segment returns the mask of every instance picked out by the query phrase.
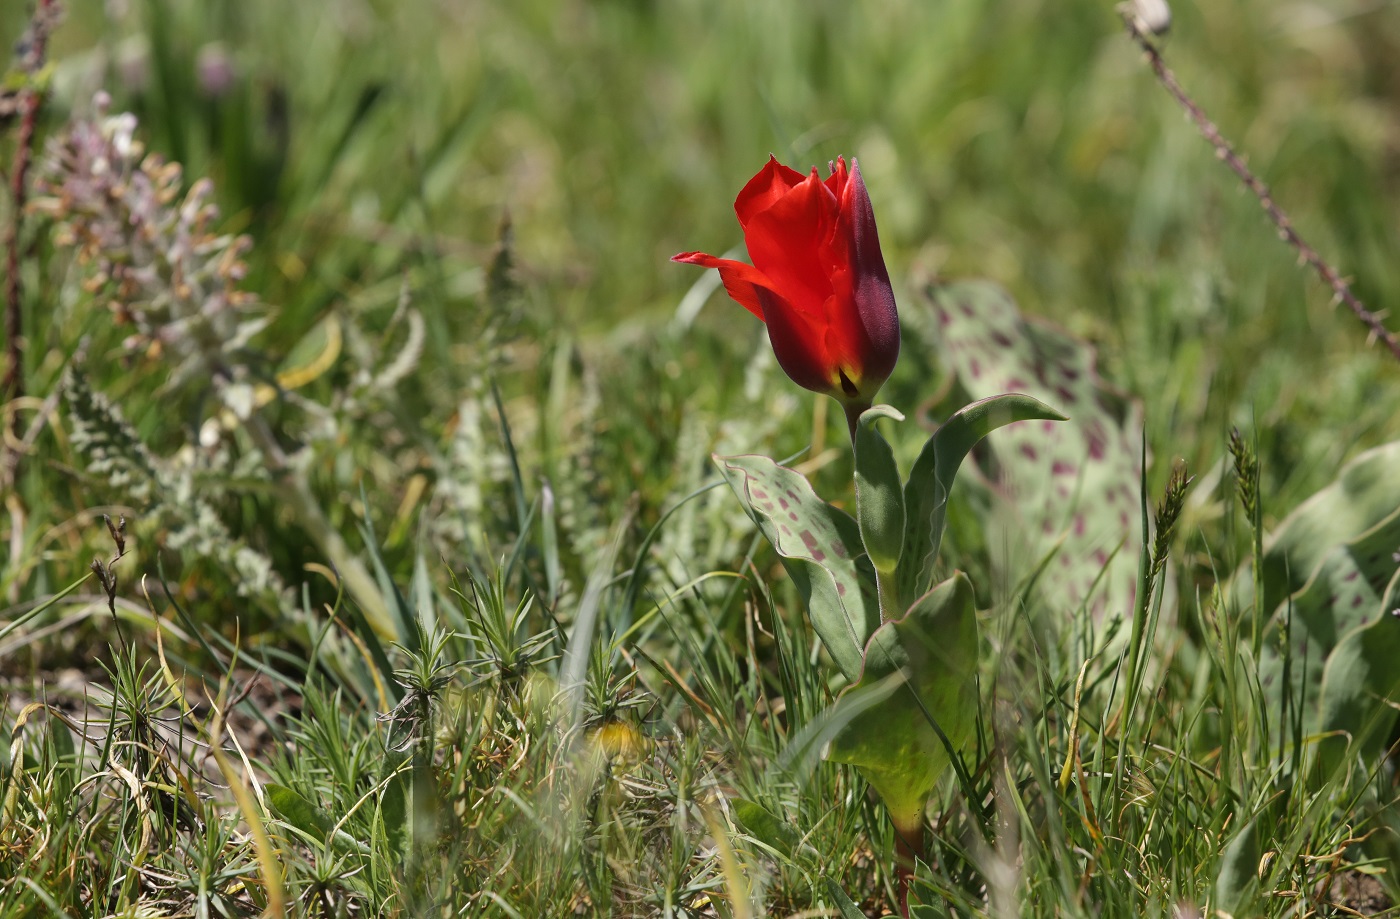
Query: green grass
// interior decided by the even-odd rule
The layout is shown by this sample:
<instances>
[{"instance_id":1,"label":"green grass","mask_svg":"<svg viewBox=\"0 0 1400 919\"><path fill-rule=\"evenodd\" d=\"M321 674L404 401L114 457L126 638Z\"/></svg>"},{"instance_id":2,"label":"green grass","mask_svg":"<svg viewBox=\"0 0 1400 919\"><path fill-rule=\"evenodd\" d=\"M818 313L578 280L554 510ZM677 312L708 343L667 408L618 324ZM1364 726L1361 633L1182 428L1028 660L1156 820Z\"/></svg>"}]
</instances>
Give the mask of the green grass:
<instances>
[{"instance_id":1,"label":"green grass","mask_svg":"<svg viewBox=\"0 0 1400 919\"><path fill-rule=\"evenodd\" d=\"M1198 474L1173 545L1176 590L1132 718L1119 721L1128 669L1111 653L1090 660L1083 618L1050 602L1050 628L1027 629L1013 584L992 584L982 491L956 493L946 563L972 572L983 600L982 727L969 760L973 795L947 779L930 814L933 844L914 889L938 914L1157 915L1194 907L1274 916L1333 913L1318 885L1361 865L1395 894L1395 760L1317 778L1289 758L1311 748L1260 691L1247 622L1225 582L1257 545L1233 494L1227 432L1236 425L1258 449L1265 533L1363 449L1400 438L1395 364L1308 274L1147 71L1107 3L982 0L736 4L626 0L478 4L186 2L73 0L56 37L42 134L57 135L105 87L151 149L214 181L221 230L251 235L244 281L268 325L245 350L209 345L252 385L311 363L338 331L336 359L299 389L237 418L226 383L206 374L169 386L173 357L133 347L43 218L25 222L26 425L36 433L11 494L0 611L0 915L247 915L282 901L292 915L837 915L844 892L866 916L894 903L893 841L888 819L857 773L819 758L835 682L790 582L710 465L709 453L808 454L819 494L852 504L842 421L784 379L750 316L715 294L690 324L675 317L697 275L668 256L739 245L732 197L770 152L797 166L859 156L906 319L924 319L923 277L989 277L1010 288L1023 308L1095 344L1102 374L1143 404L1154 504L1178 455ZM1166 58L1315 246L1376 310L1400 299L1398 18L1390 4L1288 5L1238 1L1177 9ZM933 394L944 367L911 336L883 398L910 413ZM100 514L129 519L112 605L95 578L39 610L114 548ZM393 639L323 565L376 584ZM71 364L124 420L88 408L62 380ZM221 95L194 76L222 53L237 77ZM159 461L156 475L132 480L130 437ZM0 11L0 39L13 43L25 11ZM1252 852L1247 822L1273 830ZM8 172L14 124L0 138Z\"/></svg>"}]
</instances>

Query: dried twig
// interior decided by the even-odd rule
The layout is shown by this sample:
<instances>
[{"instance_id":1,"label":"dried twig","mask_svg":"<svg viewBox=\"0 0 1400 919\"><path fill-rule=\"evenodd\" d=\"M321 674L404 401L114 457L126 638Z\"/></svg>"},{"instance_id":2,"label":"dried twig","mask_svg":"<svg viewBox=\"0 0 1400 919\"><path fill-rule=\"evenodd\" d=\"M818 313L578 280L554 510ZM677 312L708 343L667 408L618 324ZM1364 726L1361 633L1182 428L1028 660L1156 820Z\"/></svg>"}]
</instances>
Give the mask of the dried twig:
<instances>
[{"instance_id":1,"label":"dried twig","mask_svg":"<svg viewBox=\"0 0 1400 919\"><path fill-rule=\"evenodd\" d=\"M1148 63L1160 83L1184 109L1216 153L1256 197L1284 241L1297 251L1301 262L1311 266L1333 292L1335 302L1343 302L1369 330L1368 341L1380 340L1396 359L1400 361L1400 340L1382 324L1380 315L1368 309L1353 292L1345 279L1309 245L1301 237L1286 214L1275 201L1267 186L1253 173L1204 112L1185 91L1165 63L1160 52L1143 30L1145 24L1132 4L1125 4L1120 10L1128 34L1144 52Z\"/></svg>"},{"instance_id":2,"label":"dried twig","mask_svg":"<svg viewBox=\"0 0 1400 919\"><path fill-rule=\"evenodd\" d=\"M26 181L43 93L37 84L39 73L45 64L48 39L59 18L58 0L38 0L28 28L18 46L18 67L27 77L26 84L15 94L14 107L19 119L18 135L9 177L12 208L6 237L7 261L5 319L8 363L0 392L0 403L10 403L23 395L21 290L20 285L20 227L25 203ZM3 464L6 479L13 473L17 457L8 441L18 438L19 427L18 412L11 409L8 414Z\"/></svg>"}]
</instances>

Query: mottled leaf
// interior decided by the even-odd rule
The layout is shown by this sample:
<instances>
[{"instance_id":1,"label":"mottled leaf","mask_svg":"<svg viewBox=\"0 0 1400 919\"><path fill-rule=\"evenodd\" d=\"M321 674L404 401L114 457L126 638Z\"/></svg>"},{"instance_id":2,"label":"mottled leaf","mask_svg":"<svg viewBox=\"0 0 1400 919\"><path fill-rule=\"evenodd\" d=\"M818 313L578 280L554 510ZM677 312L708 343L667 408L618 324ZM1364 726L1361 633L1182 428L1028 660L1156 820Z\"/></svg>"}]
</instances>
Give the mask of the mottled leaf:
<instances>
[{"instance_id":1,"label":"mottled leaf","mask_svg":"<svg viewBox=\"0 0 1400 919\"><path fill-rule=\"evenodd\" d=\"M1313 580L1322 562L1336 547L1380 525L1400 508L1400 441L1367 450L1342 467L1336 480L1303 502L1278 524L1265 543L1263 567L1264 599L1262 614L1272 617L1286 598ZM1234 580L1235 597L1240 609L1248 608L1252 599L1253 583L1250 567L1246 564ZM1380 590L1389 578L1388 572L1374 588Z\"/></svg>"},{"instance_id":2,"label":"mottled leaf","mask_svg":"<svg viewBox=\"0 0 1400 919\"><path fill-rule=\"evenodd\" d=\"M1261 684L1276 695L1280 688L1282 665L1277 636L1291 616L1288 630L1292 663L1292 696L1305 702L1305 724L1310 731L1316 727L1315 715L1324 669L1345 634L1378 621L1386 612L1382 597L1397 568L1393 555L1400 544L1400 511L1365 533L1341 545L1328 546L1307 583L1290 598L1280 604L1266 630L1260 665Z\"/></svg>"},{"instance_id":3,"label":"mottled leaf","mask_svg":"<svg viewBox=\"0 0 1400 919\"><path fill-rule=\"evenodd\" d=\"M1347 633L1328 657L1320 689L1319 730L1325 735L1321 741L1319 767L1324 778L1349 754L1370 762L1382 754L1397 719L1397 709L1400 705L1400 572L1396 572L1388 586L1377 616Z\"/></svg>"},{"instance_id":4,"label":"mottled leaf","mask_svg":"<svg viewBox=\"0 0 1400 919\"><path fill-rule=\"evenodd\" d=\"M1305 501L1281 523L1267 541L1262 568L1265 609L1269 611L1260 658L1260 685L1277 700L1286 687L1301 707L1306 733L1333 730L1355 733L1373 723L1382 727L1394 723L1394 715L1381 700L1395 696L1389 674L1400 667L1378 667L1400 624L1391 614L1397 602L1389 587L1397 575L1400 540L1400 442L1365 452L1342 469L1336 481ZM1237 609L1249 609L1253 595L1253 571L1245 564L1232 582ZM1284 688L1280 634L1287 628L1292 681ZM1332 749L1345 740L1326 742Z\"/></svg>"},{"instance_id":5,"label":"mottled leaf","mask_svg":"<svg viewBox=\"0 0 1400 919\"><path fill-rule=\"evenodd\" d=\"M1140 408L1098 377L1093 348L1049 324L1023 318L1008 293L992 283L976 281L928 287L927 298L938 321L931 337L963 388L975 399L1008 392L1024 393L1057 408L1070 418L1067 424L1018 425L989 445L994 462L986 467L1000 499L987 543L999 575L1013 583L1053 551L1056 556L1038 580L1039 591L1062 608L1086 603L1094 616L1117 612L1130 614L1135 596L1140 543L1139 490L1142 421Z\"/></svg>"},{"instance_id":6,"label":"mottled leaf","mask_svg":"<svg viewBox=\"0 0 1400 919\"><path fill-rule=\"evenodd\" d=\"M803 475L760 456L715 457L717 466L766 537L774 547L807 606L813 627L839 668L850 682L860 677L862 648L880 620L873 571L862 551L858 525L850 516L819 499Z\"/></svg>"}]
</instances>

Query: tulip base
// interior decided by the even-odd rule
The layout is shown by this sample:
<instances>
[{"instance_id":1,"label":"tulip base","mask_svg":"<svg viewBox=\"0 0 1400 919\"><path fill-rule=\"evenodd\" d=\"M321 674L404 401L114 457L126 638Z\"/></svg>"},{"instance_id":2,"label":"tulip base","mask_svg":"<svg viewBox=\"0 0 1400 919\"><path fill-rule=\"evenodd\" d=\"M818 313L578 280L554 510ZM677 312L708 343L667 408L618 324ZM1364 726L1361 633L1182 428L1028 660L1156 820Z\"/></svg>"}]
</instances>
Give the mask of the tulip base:
<instances>
[{"instance_id":1,"label":"tulip base","mask_svg":"<svg viewBox=\"0 0 1400 919\"><path fill-rule=\"evenodd\" d=\"M862 413L871 408L872 402L868 401L856 402L847 402L843 400L839 400L842 404L848 424L848 428L853 445L856 440L859 420Z\"/></svg>"}]
</instances>

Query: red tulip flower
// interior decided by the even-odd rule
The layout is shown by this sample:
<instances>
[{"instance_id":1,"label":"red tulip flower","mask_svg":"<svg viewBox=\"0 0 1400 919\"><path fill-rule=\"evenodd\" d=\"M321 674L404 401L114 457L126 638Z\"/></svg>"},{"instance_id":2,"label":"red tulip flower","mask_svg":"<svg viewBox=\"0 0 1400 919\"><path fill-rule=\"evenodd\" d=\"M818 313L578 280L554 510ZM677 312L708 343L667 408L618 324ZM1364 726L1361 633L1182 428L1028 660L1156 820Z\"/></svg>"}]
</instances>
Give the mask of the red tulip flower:
<instances>
[{"instance_id":1,"label":"red tulip flower","mask_svg":"<svg viewBox=\"0 0 1400 919\"><path fill-rule=\"evenodd\" d=\"M672 260L718 269L729 296L766 323L776 358L789 377L804 388L831 396L842 402L852 426L891 373L899 354L900 336L895 300L880 246L871 202L854 159L849 170L841 157L831 164L831 175L823 181L815 168L806 176L771 159L738 195L734 205L753 265L696 252L677 254Z\"/></svg>"}]
</instances>

